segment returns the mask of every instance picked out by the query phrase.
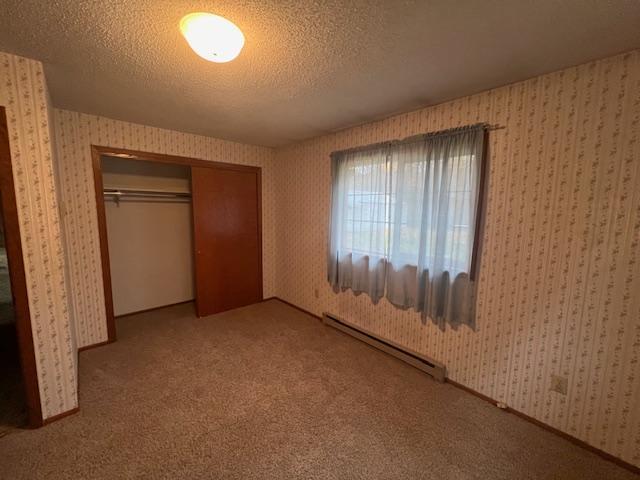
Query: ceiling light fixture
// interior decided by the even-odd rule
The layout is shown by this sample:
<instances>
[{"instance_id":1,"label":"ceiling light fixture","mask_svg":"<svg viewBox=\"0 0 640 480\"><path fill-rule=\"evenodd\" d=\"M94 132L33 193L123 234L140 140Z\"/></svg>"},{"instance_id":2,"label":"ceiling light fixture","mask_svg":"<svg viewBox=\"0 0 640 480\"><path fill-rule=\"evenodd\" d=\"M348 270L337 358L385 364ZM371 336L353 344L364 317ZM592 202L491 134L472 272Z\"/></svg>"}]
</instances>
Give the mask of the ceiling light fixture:
<instances>
[{"instance_id":1,"label":"ceiling light fixture","mask_svg":"<svg viewBox=\"0 0 640 480\"><path fill-rule=\"evenodd\" d=\"M185 15L180 22L180 30L190 46L196 54L208 61L219 63L229 62L237 57L243 48L245 39L243 33L235 24L223 17L209 13L198 12Z\"/></svg>"}]
</instances>

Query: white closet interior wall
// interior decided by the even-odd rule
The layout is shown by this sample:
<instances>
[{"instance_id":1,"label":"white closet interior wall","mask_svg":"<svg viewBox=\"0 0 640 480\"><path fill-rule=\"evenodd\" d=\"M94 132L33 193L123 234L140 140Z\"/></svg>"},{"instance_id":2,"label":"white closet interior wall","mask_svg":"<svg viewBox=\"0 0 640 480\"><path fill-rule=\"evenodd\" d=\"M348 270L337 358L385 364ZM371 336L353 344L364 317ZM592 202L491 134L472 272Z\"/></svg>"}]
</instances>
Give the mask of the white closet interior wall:
<instances>
[{"instance_id":1,"label":"white closet interior wall","mask_svg":"<svg viewBox=\"0 0 640 480\"><path fill-rule=\"evenodd\" d=\"M118 203L112 200L105 200L105 206L114 309L115 316L187 301L194 299L194 275L192 209L189 201L175 201L146 199L124 199ZM190 167L103 156L102 161L103 184L105 189L132 189L180 192L190 192Z\"/></svg>"}]
</instances>

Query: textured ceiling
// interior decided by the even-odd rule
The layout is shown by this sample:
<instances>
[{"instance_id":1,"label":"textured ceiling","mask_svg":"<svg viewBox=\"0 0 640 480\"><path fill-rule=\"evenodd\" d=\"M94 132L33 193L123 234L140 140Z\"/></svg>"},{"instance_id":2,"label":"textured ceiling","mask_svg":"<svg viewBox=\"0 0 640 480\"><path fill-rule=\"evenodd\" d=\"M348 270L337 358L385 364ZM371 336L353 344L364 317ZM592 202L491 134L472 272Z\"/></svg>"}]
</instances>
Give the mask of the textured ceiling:
<instances>
[{"instance_id":1,"label":"textured ceiling","mask_svg":"<svg viewBox=\"0 0 640 480\"><path fill-rule=\"evenodd\" d=\"M276 146L517 81L579 63L640 47L640 0L454 0L341 0L178 1L174 0L0 0L0 50L43 61L54 106L145 124L256 144ZM194 55L177 29L181 16L194 11L208 11L228 17L245 32L245 48L236 61L225 64L209 63Z\"/></svg>"}]
</instances>

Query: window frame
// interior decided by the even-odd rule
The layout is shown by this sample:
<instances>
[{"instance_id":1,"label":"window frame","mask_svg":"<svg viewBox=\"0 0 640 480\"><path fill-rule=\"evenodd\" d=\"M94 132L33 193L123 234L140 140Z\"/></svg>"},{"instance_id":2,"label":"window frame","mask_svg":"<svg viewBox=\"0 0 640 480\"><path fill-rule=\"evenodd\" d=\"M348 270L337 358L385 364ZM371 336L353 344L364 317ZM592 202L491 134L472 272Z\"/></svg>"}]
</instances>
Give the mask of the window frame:
<instances>
[{"instance_id":1,"label":"window frame","mask_svg":"<svg viewBox=\"0 0 640 480\"><path fill-rule=\"evenodd\" d=\"M475 281L477 277L479 265L478 266L481 246L484 221L484 206L486 198L486 183L488 156L489 129L485 127L483 134L483 140L482 149L479 160L480 163L478 176L477 197L474 225L467 228L474 228L469 237L472 243L467 273L471 281ZM356 255L379 258L388 263L392 247L391 242L389 245L385 245L382 253L374 251L368 251L353 248L348 251ZM352 192L346 191L345 196L354 198L358 195L390 195L389 193L377 192ZM416 267L413 262L404 260L402 254L398 252L398 256L402 261L403 266ZM372 225L378 223L384 224L389 226L394 222L386 221L367 221L363 222ZM387 142L384 144L378 144L377 147L384 146L388 147L398 142ZM394 209L393 202L390 200L385 208ZM347 209L340 214L343 218L347 216ZM352 150L361 150L359 148ZM410 257L409 253L406 257Z\"/></svg>"}]
</instances>

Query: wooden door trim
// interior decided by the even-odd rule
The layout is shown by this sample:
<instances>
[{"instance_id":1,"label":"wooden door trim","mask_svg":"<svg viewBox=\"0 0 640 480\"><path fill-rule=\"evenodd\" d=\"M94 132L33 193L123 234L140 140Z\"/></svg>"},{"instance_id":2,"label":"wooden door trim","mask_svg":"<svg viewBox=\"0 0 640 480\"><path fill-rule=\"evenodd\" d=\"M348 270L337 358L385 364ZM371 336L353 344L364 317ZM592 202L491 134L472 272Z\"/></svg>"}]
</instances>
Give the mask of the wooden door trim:
<instances>
[{"instance_id":1,"label":"wooden door trim","mask_svg":"<svg viewBox=\"0 0 640 480\"><path fill-rule=\"evenodd\" d=\"M121 148L91 145L92 163L97 214L98 228L102 270L104 296L108 338L107 344L116 340L115 318L113 304L112 289L106 220L106 213L104 204L101 160L101 156L111 156L129 160L149 161L195 167L200 167L224 169L247 172L252 172L256 174L257 188L258 233L259 249L260 289L264 297L263 274L262 221L262 192L261 167L243 165L199 159L188 157L133 150Z\"/></svg>"},{"instance_id":2,"label":"wooden door trim","mask_svg":"<svg viewBox=\"0 0 640 480\"><path fill-rule=\"evenodd\" d=\"M4 222L5 232L5 240L8 260L10 279L16 319L16 328L20 358L27 408L28 423L33 429L42 426L43 422L35 353L26 279L14 182L8 128L5 108L0 106L0 206Z\"/></svg>"},{"instance_id":3,"label":"wooden door trim","mask_svg":"<svg viewBox=\"0 0 640 480\"><path fill-rule=\"evenodd\" d=\"M188 166L209 167L221 168L242 171L258 172L262 169L259 167L237 164L206 160L182 156L163 154L111 147L92 145L92 150L101 156L105 155L109 156L113 156L128 160L154 161L163 163L176 164Z\"/></svg>"},{"instance_id":4,"label":"wooden door trim","mask_svg":"<svg viewBox=\"0 0 640 480\"><path fill-rule=\"evenodd\" d=\"M262 242L263 244L262 231L262 189L261 168L258 168L256 172L257 192L257 213L258 243L259 267L260 289L260 298L264 300L264 282L263 275L264 277L263 264L263 249Z\"/></svg>"},{"instance_id":5,"label":"wooden door trim","mask_svg":"<svg viewBox=\"0 0 640 480\"><path fill-rule=\"evenodd\" d=\"M91 150L92 154L92 163L96 204L101 262L103 285L103 289L105 301L105 310L107 329L107 343L115 342L116 338L115 319L114 314L110 266L106 220L106 213L104 201L101 162L101 154L99 148L92 146Z\"/></svg>"}]
</instances>

